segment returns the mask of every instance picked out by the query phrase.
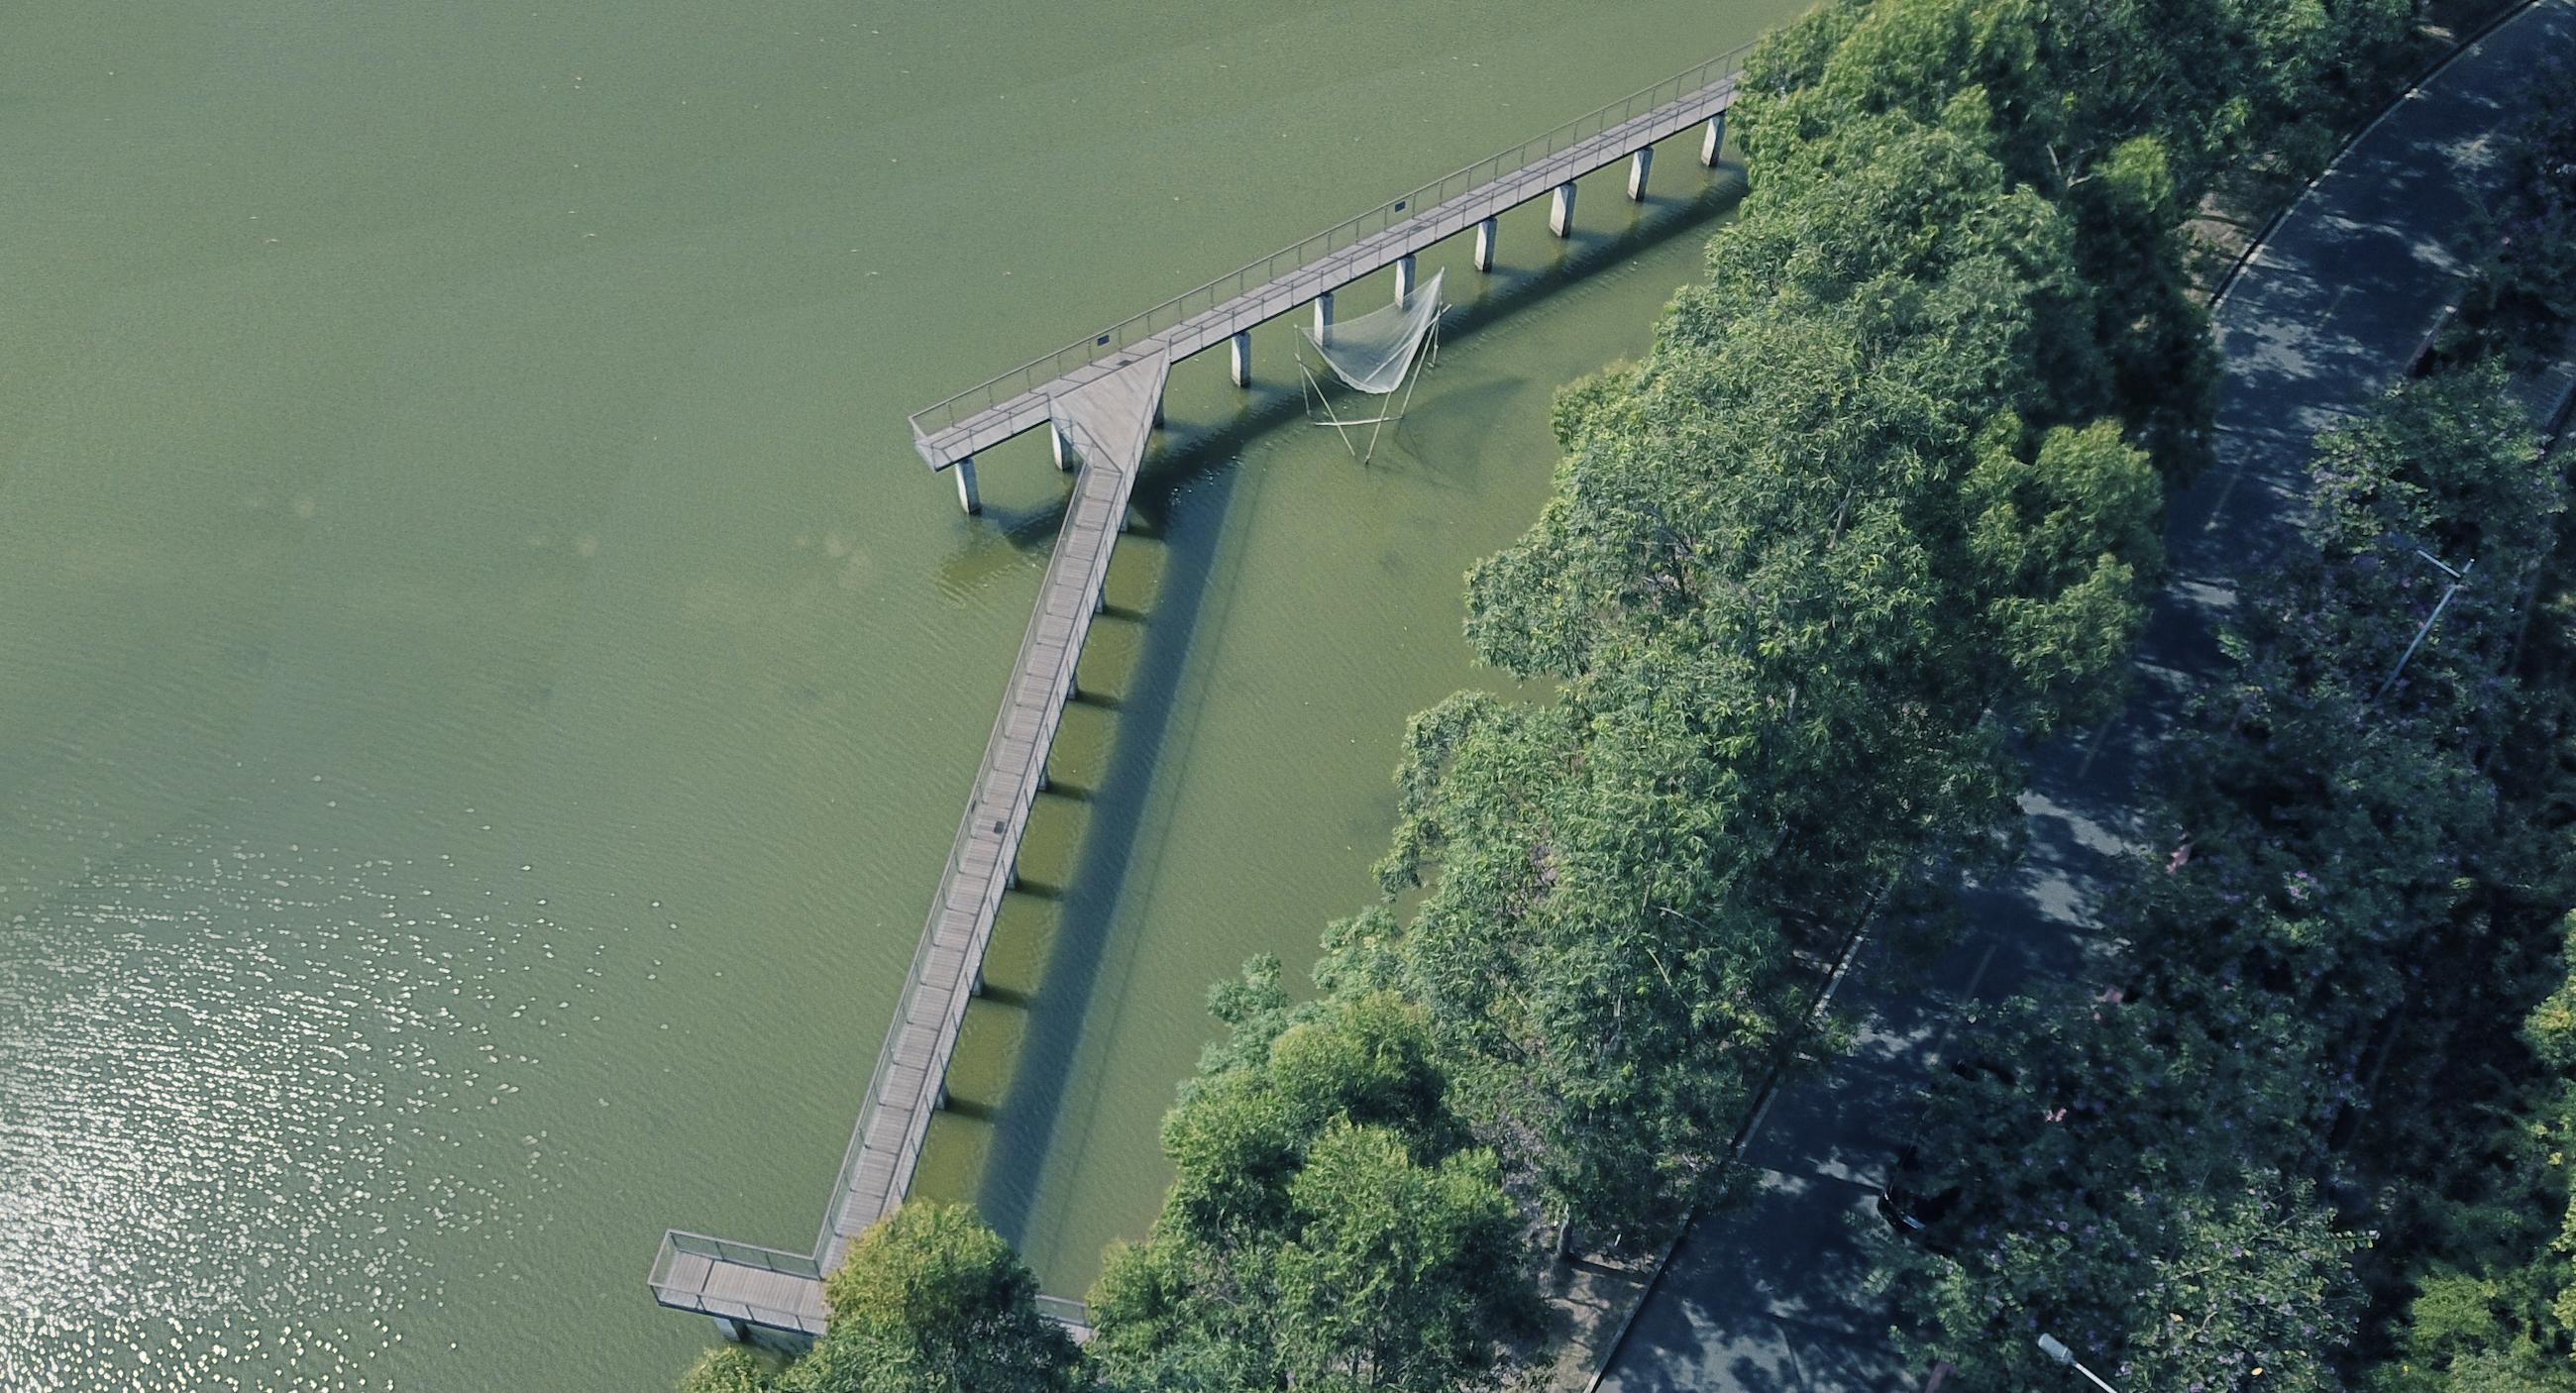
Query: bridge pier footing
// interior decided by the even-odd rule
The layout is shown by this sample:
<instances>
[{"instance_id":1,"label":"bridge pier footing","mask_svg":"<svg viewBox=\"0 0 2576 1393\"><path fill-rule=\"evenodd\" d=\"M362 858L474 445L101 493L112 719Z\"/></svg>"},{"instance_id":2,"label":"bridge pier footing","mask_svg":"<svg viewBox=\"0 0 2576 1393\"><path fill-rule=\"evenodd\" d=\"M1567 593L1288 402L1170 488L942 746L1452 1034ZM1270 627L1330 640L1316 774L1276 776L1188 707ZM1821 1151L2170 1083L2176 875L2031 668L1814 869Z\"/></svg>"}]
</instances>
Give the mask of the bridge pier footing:
<instances>
[{"instance_id":1,"label":"bridge pier footing","mask_svg":"<svg viewBox=\"0 0 2576 1393\"><path fill-rule=\"evenodd\" d=\"M736 1344L747 1343L749 1339L749 1330L743 1321L717 1315L712 1320L719 1338L727 1342Z\"/></svg>"},{"instance_id":2,"label":"bridge pier footing","mask_svg":"<svg viewBox=\"0 0 2576 1393\"><path fill-rule=\"evenodd\" d=\"M1561 239L1570 237L1576 190L1576 185L1570 181L1555 187L1552 194L1549 216L1549 227L1552 234Z\"/></svg>"},{"instance_id":3,"label":"bridge pier footing","mask_svg":"<svg viewBox=\"0 0 2576 1393\"><path fill-rule=\"evenodd\" d=\"M1704 167L1716 167L1724 136L1725 114L1721 112L1708 118L1705 124L1700 160Z\"/></svg>"},{"instance_id":4,"label":"bridge pier footing","mask_svg":"<svg viewBox=\"0 0 2576 1393\"><path fill-rule=\"evenodd\" d=\"M1060 424L1050 424L1054 464L1059 470L1070 471L1075 468L1077 457L1076 449L1069 435Z\"/></svg>"},{"instance_id":5,"label":"bridge pier footing","mask_svg":"<svg viewBox=\"0 0 2576 1393\"><path fill-rule=\"evenodd\" d=\"M1411 253L1398 258L1394 265L1395 287L1394 291L1395 299L1400 302L1413 293L1417 276L1417 257Z\"/></svg>"},{"instance_id":6,"label":"bridge pier footing","mask_svg":"<svg viewBox=\"0 0 2576 1393\"><path fill-rule=\"evenodd\" d=\"M1320 294L1313 303L1314 334L1319 338L1329 329L1333 321L1334 305L1334 294L1330 290Z\"/></svg>"},{"instance_id":7,"label":"bridge pier footing","mask_svg":"<svg viewBox=\"0 0 2576 1393\"><path fill-rule=\"evenodd\" d=\"M979 514L981 510L980 500L972 456L958 459L953 465L961 508L969 515Z\"/></svg>"},{"instance_id":8,"label":"bridge pier footing","mask_svg":"<svg viewBox=\"0 0 2576 1393\"><path fill-rule=\"evenodd\" d=\"M1633 152L1630 158L1627 186L1627 196L1632 203L1644 201L1654 153L1650 146Z\"/></svg>"},{"instance_id":9,"label":"bridge pier footing","mask_svg":"<svg viewBox=\"0 0 2576 1393\"><path fill-rule=\"evenodd\" d=\"M1233 384L1240 388L1248 388L1251 384L1251 336L1249 331L1238 331L1230 337L1229 374Z\"/></svg>"},{"instance_id":10,"label":"bridge pier footing","mask_svg":"<svg viewBox=\"0 0 2576 1393\"><path fill-rule=\"evenodd\" d=\"M1498 218L1487 217L1477 224L1473 258L1474 269L1483 273L1490 273L1495 267L1495 246L1498 234Z\"/></svg>"}]
</instances>

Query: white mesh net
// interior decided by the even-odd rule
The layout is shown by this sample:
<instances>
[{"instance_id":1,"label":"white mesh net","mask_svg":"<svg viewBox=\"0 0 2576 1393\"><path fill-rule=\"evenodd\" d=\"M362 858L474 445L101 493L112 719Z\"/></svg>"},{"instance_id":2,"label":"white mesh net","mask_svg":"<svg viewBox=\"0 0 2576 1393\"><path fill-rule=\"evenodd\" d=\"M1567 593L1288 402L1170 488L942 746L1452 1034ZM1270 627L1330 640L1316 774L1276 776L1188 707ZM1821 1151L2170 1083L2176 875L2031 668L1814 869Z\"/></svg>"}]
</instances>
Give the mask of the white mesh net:
<instances>
[{"instance_id":1,"label":"white mesh net","mask_svg":"<svg viewBox=\"0 0 2576 1393\"><path fill-rule=\"evenodd\" d=\"M1402 385L1415 356L1440 313L1443 271L1402 299L1377 310L1329 325L1321 334L1306 333L1337 377L1355 390L1378 395L1393 393Z\"/></svg>"}]
</instances>

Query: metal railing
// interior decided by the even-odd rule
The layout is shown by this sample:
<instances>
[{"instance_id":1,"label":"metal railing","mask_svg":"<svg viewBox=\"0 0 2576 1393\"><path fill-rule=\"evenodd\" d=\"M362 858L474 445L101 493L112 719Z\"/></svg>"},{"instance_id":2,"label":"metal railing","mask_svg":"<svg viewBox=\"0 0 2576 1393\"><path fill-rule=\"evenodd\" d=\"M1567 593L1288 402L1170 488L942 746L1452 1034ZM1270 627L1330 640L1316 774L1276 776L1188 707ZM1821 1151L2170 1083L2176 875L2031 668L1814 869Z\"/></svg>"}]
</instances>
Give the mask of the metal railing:
<instances>
[{"instance_id":1,"label":"metal railing","mask_svg":"<svg viewBox=\"0 0 2576 1393\"><path fill-rule=\"evenodd\" d=\"M819 1264L810 1256L678 1230L667 1230L649 1280L657 1288L672 1286L671 1269L681 1255L696 1256L717 1261L819 1280L822 1274Z\"/></svg>"},{"instance_id":2,"label":"metal railing","mask_svg":"<svg viewBox=\"0 0 2576 1393\"><path fill-rule=\"evenodd\" d=\"M948 906L951 889L964 879L962 859L980 823L1028 807L1045 775L1045 753L1031 759L1000 808L985 796L1014 710L1021 680L1030 673L1046 616L1043 598L1055 588L1061 571L1080 566L1084 595L1094 594L1104 582L1118 520L1113 518L1108 528L1082 543L1060 543L1041 582L1040 600L1014 656L1010 682L976 769L968 802L952 845L929 923L919 941L886 1040L873 1069L815 1248L816 1263L828 1261L841 1209L865 1151L868 1130L893 1061L893 1046L909 1016L937 939L937 922ZM1116 491L1106 470L1094 470L1087 461L1107 459L1085 432L1077 443L1086 460L1067 519L1067 539L1095 481ZM1038 672L1059 693L1068 692L1082 644L1068 641L1063 654ZM976 887L978 914L1009 876L1013 847L1005 847L995 866ZM953 999L940 1027L932 1058L944 1060L952 1049L963 1012ZM898 1183L917 1164L920 1141L908 1135L893 1164ZM982 943L969 955L968 972L980 967ZM940 1087L940 1079L925 1079L924 1088Z\"/></svg>"},{"instance_id":3,"label":"metal railing","mask_svg":"<svg viewBox=\"0 0 2576 1393\"><path fill-rule=\"evenodd\" d=\"M1311 263L1517 171L1529 167L1646 114L1689 97L1741 71L1750 42L1419 188L1128 318L1095 335L1038 358L914 414L909 420L916 438L924 438L1066 374L1107 357Z\"/></svg>"},{"instance_id":4,"label":"metal railing","mask_svg":"<svg viewBox=\"0 0 2576 1393\"><path fill-rule=\"evenodd\" d=\"M821 1275L818 1263L808 1256L677 1230L666 1230L648 1281L657 1303L666 1307L743 1321L771 1329L820 1335L825 1323L821 1312L787 1308L710 1294L703 1279L695 1285L674 1281L674 1269L684 1255L719 1263L770 1271L819 1284Z\"/></svg>"},{"instance_id":5,"label":"metal railing","mask_svg":"<svg viewBox=\"0 0 2576 1393\"><path fill-rule=\"evenodd\" d=\"M1034 1305L1038 1312L1075 1332L1078 1337L1087 1336L1093 1329L1090 1310L1085 1302L1040 1294L1034 1298Z\"/></svg>"}]
</instances>

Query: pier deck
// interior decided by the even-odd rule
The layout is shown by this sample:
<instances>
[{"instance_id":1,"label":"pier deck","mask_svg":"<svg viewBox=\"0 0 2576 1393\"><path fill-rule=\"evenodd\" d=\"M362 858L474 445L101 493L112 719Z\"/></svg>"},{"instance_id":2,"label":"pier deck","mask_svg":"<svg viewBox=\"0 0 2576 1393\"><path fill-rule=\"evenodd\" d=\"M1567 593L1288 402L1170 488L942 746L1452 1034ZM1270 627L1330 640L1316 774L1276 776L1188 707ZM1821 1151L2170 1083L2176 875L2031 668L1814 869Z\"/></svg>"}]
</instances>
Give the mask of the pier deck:
<instances>
[{"instance_id":1,"label":"pier deck","mask_svg":"<svg viewBox=\"0 0 2576 1393\"><path fill-rule=\"evenodd\" d=\"M912 416L916 448L936 471L1046 422L1050 401L1112 371L1119 357L1154 351L1175 363L1371 273L1721 114L1733 105L1744 49L1738 49L1554 131L1442 179Z\"/></svg>"}]
</instances>

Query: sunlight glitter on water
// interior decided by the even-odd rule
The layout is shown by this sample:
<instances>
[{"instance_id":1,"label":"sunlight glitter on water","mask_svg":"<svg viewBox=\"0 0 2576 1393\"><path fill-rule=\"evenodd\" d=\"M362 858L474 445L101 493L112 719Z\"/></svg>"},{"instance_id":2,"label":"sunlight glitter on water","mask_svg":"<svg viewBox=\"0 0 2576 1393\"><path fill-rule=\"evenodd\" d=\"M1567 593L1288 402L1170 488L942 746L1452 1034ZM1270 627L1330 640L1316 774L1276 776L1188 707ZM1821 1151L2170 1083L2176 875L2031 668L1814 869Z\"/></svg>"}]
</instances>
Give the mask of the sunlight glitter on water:
<instances>
[{"instance_id":1,"label":"sunlight glitter on water","mask_svg":"<svg viewBox=\"0 0 2576 1393\"><path fill-rule=\"evenodd\" d=\"M534 1204L558 1184L543 1127L519 1133L520 1173L495 1177L488 1162L460 1164L459 1142L509 1126L515 1076L537 1064L508 1023L568 1013L577 984L530 992L508 969L553 927L459 907L445 867L339 857L331 848L225 846L178 835L136 864L109 868L0 928L0 1056L17 1062L0 1083L0 1383L14 1390L79 1387L388 1387L370 1365L399 1338L393 1323L472 1274L435 1266L416 1238L528 1229Z\"/></svg>"}]
</instances>

